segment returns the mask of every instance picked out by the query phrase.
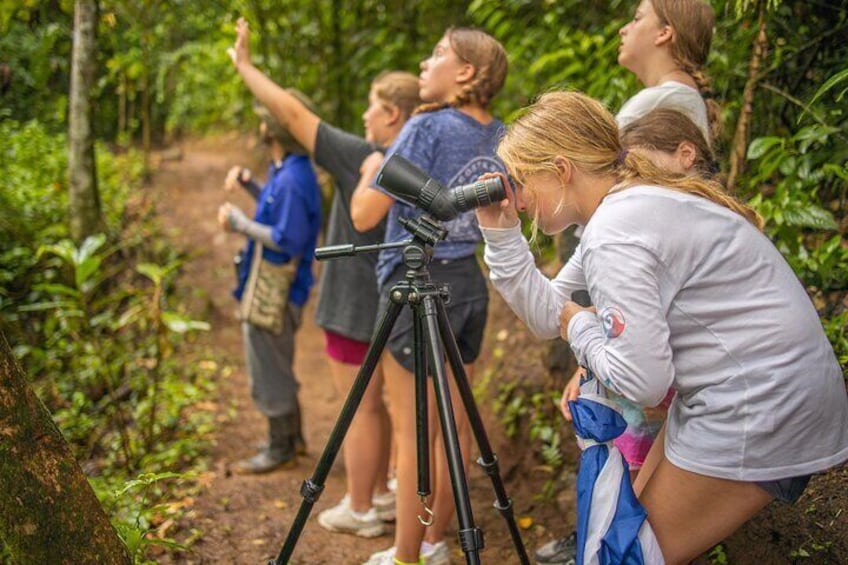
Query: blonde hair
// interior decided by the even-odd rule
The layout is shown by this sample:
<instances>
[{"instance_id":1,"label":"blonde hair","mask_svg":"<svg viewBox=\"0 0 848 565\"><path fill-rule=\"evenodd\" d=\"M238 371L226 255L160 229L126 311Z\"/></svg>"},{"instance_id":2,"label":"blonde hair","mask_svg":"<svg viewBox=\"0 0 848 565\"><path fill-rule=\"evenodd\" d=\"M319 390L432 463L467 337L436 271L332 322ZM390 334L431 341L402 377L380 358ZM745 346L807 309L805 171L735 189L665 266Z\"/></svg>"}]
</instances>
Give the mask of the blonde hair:
<instances>
[{"instance_id":1,"label":"blonde hair","mask_svg":"<svg viewBox=\"0 0 848 565\"><path fill-rule=\"evenodd\" d=\"M635 120L622 128L620 133L621 143L626 148L642 147L672 154L678 149L681 143L688 142L695 146L696 156L693 164L696 172L703 177L712 178L717 171L713 153L710 147L699 128L685 115L675 110L660 108L654 110Z\"/></svg>"},{"instance_id":2,"label":"blonde hair","mask_svg":"<svg viewBox=\"0 0 848 565\"><path fill-rule=\"evenodd\" d=\"M421 104L419 93L418 77L408 72L396 71L383 71L371 83L372 92L382 102L397 107L401 113L404 121L410 117L415 109Z\"/></svg>"},{"instance_id":3,"label":"blonde hair","mask_svg":"<svg viewBox=\"0 0 848 565\"><path fill-rule=\"evenodd\" d=\"M614 118L601 103L581 93L558 91L544 94L519 117L508 129L498 148L497 152L510 175L520 184L525 184L528 175L544 172L558 173L556 158L565 158L584 173L595 176L612 176L625 185L650 184L706 198L743 216L760 230L763 225L762 219L755 210L725 193L719 183L698 177L676 175L656 165L645 156L633 151L625 152L620 141L618 128Z\"/></svg>"},{"instance_id":4,"label":"blonde hair","mask_svg":"<svg viewBox=\"0 0 848 565\"><path fill-rule=\"evenodd\" d=\"M671 56L684 72L691 76L703 98L707 111L711 137L717 139L721 130L719 105L714 101L710 78L703 70L709 55L715 22L714 10L706 0L649 0L661 24L670 26L675 32L670 48Z\"/></svg>"},{"instance_id":5,"label":"blonde hair","mask_svg":"<svg viewBox=\"0 0 848 565\"><path fill-rule=\"evenodd\" d=\"M415 114L434 111L447 107L458 107L469 104L477 104L485 108L503 87L508 70L507 54L501 43L490 35L480 30L471 28L449 28L445 33L453 51L463 61L472 65L475 69L474 79L463 86L460 92L449 101L424 104L415 110Z\"/></svg>"}]
</instances>

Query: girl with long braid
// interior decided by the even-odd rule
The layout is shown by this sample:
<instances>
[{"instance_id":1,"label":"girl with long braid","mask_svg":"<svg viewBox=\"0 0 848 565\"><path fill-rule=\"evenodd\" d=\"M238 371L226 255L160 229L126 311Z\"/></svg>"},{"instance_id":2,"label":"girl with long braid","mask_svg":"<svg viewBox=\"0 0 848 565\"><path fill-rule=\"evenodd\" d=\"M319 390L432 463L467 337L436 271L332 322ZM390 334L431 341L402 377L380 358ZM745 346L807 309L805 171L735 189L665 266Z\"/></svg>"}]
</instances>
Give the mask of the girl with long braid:
<instances>
[{"instance_id":1,"label":"girl with long braid","mask_svg":"<svg viewBox=\"0 0 848 565\"><path fill-rule=\"evenodd\" d=\"M637 8L633 20L618 30L621 40L617 61L638 77L644 88L625 103L615 117L621 127L659 107L677 110L691 119L699 128L708 142L712 142L720 132L719 108L713 98L709 79L704 70L710 50L715 19L711 6L705 0L642 0Z\"/></svg>"}]
</instances>

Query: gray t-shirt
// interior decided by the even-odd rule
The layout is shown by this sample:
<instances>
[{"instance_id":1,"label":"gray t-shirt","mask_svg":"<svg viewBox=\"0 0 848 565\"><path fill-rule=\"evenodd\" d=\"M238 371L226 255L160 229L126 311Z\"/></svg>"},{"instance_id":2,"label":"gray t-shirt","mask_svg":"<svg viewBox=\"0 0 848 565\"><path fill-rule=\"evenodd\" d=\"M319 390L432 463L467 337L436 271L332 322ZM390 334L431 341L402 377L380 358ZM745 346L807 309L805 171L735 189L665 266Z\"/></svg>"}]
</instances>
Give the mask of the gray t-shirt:
<instances>
[{"instance_id":1,"label":"gray t-shirt","mask_svg":"<svg viewBox=\"0 0 848 565\"><path fill-rule=\"evenodd\" d=\"M379 298L375 273L377 253L364 253L352 256L325 261L320 281L316 323L324 329L355 340L366 342L371 339ZM362 138L321 122L317 132L314 155L315 162L334 176L336 189L332 202L327 231L325 245L333 245L351 243L355 245L371 245L384 242L385 222L366 232L358 232L353 226L350 214L350 200L360 177L360 166L365 157L378 148Z\"/></svg>"}]
</instances>

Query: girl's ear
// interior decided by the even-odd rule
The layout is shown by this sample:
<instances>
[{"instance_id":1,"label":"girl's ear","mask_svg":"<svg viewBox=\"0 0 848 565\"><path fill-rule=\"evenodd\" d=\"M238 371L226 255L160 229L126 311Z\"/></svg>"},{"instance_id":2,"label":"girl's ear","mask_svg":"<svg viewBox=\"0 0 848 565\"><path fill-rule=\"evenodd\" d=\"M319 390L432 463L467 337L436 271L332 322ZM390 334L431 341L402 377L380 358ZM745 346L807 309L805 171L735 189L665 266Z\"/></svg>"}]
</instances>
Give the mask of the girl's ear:
<instances>
[{"instance_id":1,"label":"girl's ear","mask_svg":"<svg viewBox=\"0 0 848 565\"><path fill-rule=\"evenodd\" d=\"M683 141L679 144L675 153L680 163L687 172L692 169L697 159L698 155L697 149L694 144L688 141Z\"/></svg>"},{"instance_id":2,"label":"girl's ear","mask_svg":"<svg viewBox=\"0 0 848 565\"><path fill-rule=\"evenodd\" d=\"M456 82L460 84L466 83L472 80L476 73L476 68L472 64L468 63L463 63L458 70L456 76Z\"/></svg>"},{"instance_id":3,"label":"girl's ear","mask_svg":"<svg viewBox=\"0 0 848 565\"><path fill-rule=\"evenodd\" d=\"M655 46L662 46L673 42L675 33L673 28L669 25L663 25L659 30L655 39Z\"/></svg>"},{"instance_id":4,"label":"girl's ear","mask_svg":"<svg viewBox=\"0 0 848 565\"><path fill-rule=\"evenodd\" d=\"M387 125L391 126L396 124L402 118L402 113L400 109L397 105L393 104L385 104L384 107L388 115L387 120Z\"/></svg>"},{"instance_id":5,"label":"girl's ear","mask_svg":"<svg viewBox=\"0 0 848 565\"><path fill-rule=\"evenodd\" d=\"M558 156L554 158L554 163L558 171L560 179L564 186L570 182L573 175L574 169L573 163L564 157Z\"/></svg>"}]
</instances>

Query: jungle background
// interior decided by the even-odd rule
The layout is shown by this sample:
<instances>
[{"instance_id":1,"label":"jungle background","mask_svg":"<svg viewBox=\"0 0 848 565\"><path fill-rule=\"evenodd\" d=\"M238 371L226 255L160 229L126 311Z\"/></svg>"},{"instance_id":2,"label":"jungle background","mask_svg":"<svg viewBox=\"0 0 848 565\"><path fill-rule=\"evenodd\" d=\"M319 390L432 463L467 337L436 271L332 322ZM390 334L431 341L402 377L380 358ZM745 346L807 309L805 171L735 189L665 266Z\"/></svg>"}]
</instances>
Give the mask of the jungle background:
<instances>
[{"instance_id":1,"label":"jungle background","mask_svg":"<svg viewBox=\"0 0 848 565\"><path fill-rule=\"evenodd\" d=\"M0 326L3 355L0 373L0 562L74 561L72 550L34 525L56 521L81 535L74 544L120 562L255 562L275 555L298 502L297 487L315 463L341 402L329 389L319 330L308 324L298 336L298 373L309 376L303 390L315 413L308 434L312 460L298 469L260 480L231 478L227 462L260 432L259 418L251 416L237 327L228 297L236 239L223 240L214 222L224 174L234 163L264 168L252 134L257 124L249 96L226 55L239 14L251 22L254 62L278 82L310 93L327 121L360 134L370 79L386 68L415 72L448 25L477 25L497 37L509 52L511 72L493 110L507 122L540 93L557 87L581 90L616 109L639 88L636 79L616 63L618 29L632 17L636 1L522 0L482 1L374 0L241 0L206 2L143 0L0 0ZM807 288L842 365L848 371L848 255L846 201L848 186L848 3L844 0L713 0L717 23L708 69L725 126L716 150L730 191L753 204L766 217L766 230ZM476 392L498 450L530 549L570 528L577 450L556 405L570 367L561 346L535 341L495 297ZM848 563L848 472L843 468L817 477L795 507L773 506L702 559L712 563ZM301 542L303 563L352 562L388 544L333 536L331 545L311 522ZM78 491L85 501L56 508L40 497L13 514L19 470L18 461L32 478L48 471L62 495ZM568 247L564 237L539 240L539 265L555 273ZM74 37L89 38L90 59L80 59L85 92L72 93ZM506 535L487 537L491 557L513 563ZM501 527L485 503L474 508L486 531ZM486 482L472 470L472 495L490 500ZM326 498L342 495L342 475L334 470ZM34 427L25 434L13 434L22 418ZM98 498L85 498L88 483ZM82 484L68 479L81 471Z\"/></svg>"}]
</instances>

